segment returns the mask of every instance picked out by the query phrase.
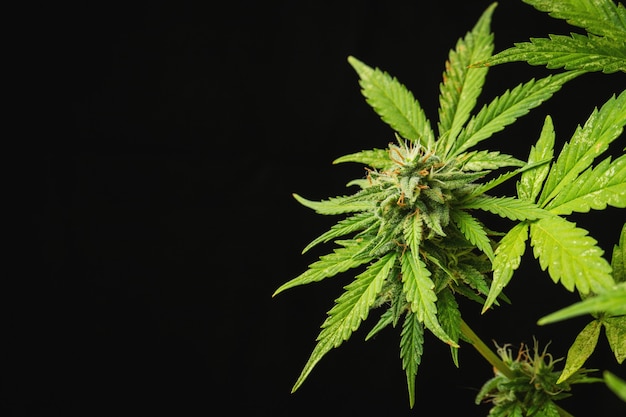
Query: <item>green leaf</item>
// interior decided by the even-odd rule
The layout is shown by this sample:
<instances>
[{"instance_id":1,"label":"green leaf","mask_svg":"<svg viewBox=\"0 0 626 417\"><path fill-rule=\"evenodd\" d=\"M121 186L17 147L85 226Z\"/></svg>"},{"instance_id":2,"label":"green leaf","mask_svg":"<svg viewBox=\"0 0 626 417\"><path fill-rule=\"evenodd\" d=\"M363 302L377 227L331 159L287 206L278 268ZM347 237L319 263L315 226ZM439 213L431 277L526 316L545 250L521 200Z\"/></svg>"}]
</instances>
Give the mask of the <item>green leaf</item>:
<instances>
[{"instance_id":1,"label":"green leaf","mask_svg":"<svg viewBox=\"0 0 626 417\"><path fill-rule=\"evenodd\" d=\"M490 31L491 18L497 3L493 3L484 12L472 30L466 34L465 38L459 39L454 50L450 51L443 76L443 81L440 85L439 108L439 119L438 128L440 139L437 148L438 153L445 156L451 147L476 104L477 99L481 92L488 69L484 68L473 69L468 67L474 62L489 59L493 50L493 35Z\"/></svg>"},{"instance_id":2,"label":"green leaf","mask_svg":"<svg viewBox=\"0 0 626 417\"><path fill-rule=\"evenodd\" d=\"M361 163L376 169L389 169L394 163L389 157L388 149L373 149L371 150L366 150L342 156L334 160L332 164L336 164L348 162L352 162Z\"/></svg>"},{"instance_id":3,"label":"green leaf","mask_svg":"<svg viewBox=\"0 0 626 417\"><path fill-rule=\"evenodd\" d=\"M597 245L595 239L591 238L586 230L576 227L575 223L570 222L558 216L553 216L533 222L530 228L531 242L535 258L539 259L542 270L548 270L550 276L554 282L560 282L567 290L572 291L576 288L584 295L591 291L598 293L611 288L614 284L609 263L602 257L603 251Z\"/></svg>"},{"instance_id":4,"label":"green leaf","mask_svg":"<svg viewBox=\"0 0 626 417\"><path fill-rule=\"evenodd\" d=\"M419 250L422 238L422 232L423 222L420 213L417 211L405 218L403 232L404 238L409 247L413 253L419 253Z\"/></svg>"},{"instance_id":5,"label":"green leaf","mask_svg":"<svg viewBox=\"0 0 626 417\"><path fill-rule=\"evenodd\" d=\"M303 249L302 253L304 253L319 243L324 243L336 238L347 235L354 232L365 230L374 223L378 222L378 219L370 212L361 212L340 221L329 230L311 242Z\"/></svg>"},{"instance_id":6,"label":"green leaf","mask_svg":"<svg viewBox=\"0 0 626 417\"><path fill-rule=\"evenodd\" d=\"M504 167L515 166L521 167L525 165L525 162L506 154L502 154L496 151L475 151L464 154L461 159L462 163L462 171L474 171L493 170Z\"/></svg>"},{"instance_id":7,"label":"green leaf","mask_svg":"<svg viewBox=\"0 0 626 417\"><path fill-rule=\"evenodd\" d=\"M594 320L586 325L576 338L574 342L568 351L566 362L563 370L557 382L557 384L565 381L582 367L582 366L595 349L601 329L600 321Z\"/></svg>"},{"instance_id":8,"label":"green leaf","mask_svg":"<svg viewBox=\"0 0 626 417\"><path fill-rule=\"evenodd\" d=\"M521 174L520 179L517 185L517 191L519 198L535 202L542 188L543 182L548 174L550 167L548 163L525 171ZM551 160L554 152L555 134L551 116L546 116L540 136L535 146L532 146L528 158L528 164L546 160Z\"/></svg>"},{"instance_id":9,"label":"green leaf","mask_svg":"<svg viewBox=\"0 0 626 417\"><path fill-rule=\"evenodd\" d=\"M626 282L626 222L622 228L618 244L614 246L613 251L612 257L611 264L613 271L613 277L616 283Z\"/></svg>"},{"instance_id":10,"label":"green leaf","mask_svg":"<svg viewBox=\"0 0 626 417\"><path fill-rule=\"evenodd\" d=\"M472 199L469 202L463 203L461 207L465 209L479 209L488 211L501 217L513 220L534 220L545 217L550 215L546 211L540 208L535 204L527 200L523 200L512 197L497 197L481 196Z\"/></svg>"},{"instance_id":11,"label":"green leaf","mask_svg":"<svg viewBox=\"0 0 626 417\"><path fill-rule=\"evenodd\" d=\"M321 201L312 201L304 198L299 195L294 193L293 196L299 203L314 210L319 214L332 215L370 210L375 206L375 201L372 197L373 191L368 190L366 189L354 195L346 196L336 197Z\"/></svg>"},{"instance_id":12,"label":"green leaf","mask_svg":"<svg viewBox=\"0 0 626 417\"><path fill-rule=\"evenodd\" d=\"M333 348L340 346L344 341L349 339L352 333L357 330L361 323L367 318L369 311L382 287L384 282L396 261L396 253L390 253L377 261L355 279L352 283L345 287L346 291L336 300L336 304L328 313L328 317L322 325L322 330L317 338L318 342L291 391L295 392L308 376L316 364Z\"/></svg>"},{"instance_id":13,"label":"green leaf","mask_svg":"<svg viewBox=\"0 0 626 417\"><path fill-rule=\"evenodd\" d=\"M582 28L591 33L598 35L608 36L617 39L622 39L626 38L626 12L621 4L617 5L611 0L522 0L543 12L548 12L551 17L564 20L571 25Z\"/></svg>"},{"instance_id":14,"label":"green leaf","mask_svg":"<svg viewBox=\"0 0 626 417\"><path fill-rule=\"evenodd\" d=\"M458 263L455 270L463 281L466 284L478 293L487 296L489 292L489 286L488 286L484 275L474 267L470 265L462 263ZM481 300L481 304L483 303Z\"/></svg>"},{"instance_id":15,"label":"green leaf","mask_svg":"<svg viewBox=\"0 0 626 417\"><path fill-rule=\"evenodd\" d=\"M365 341L369 340L377 334L383 329L393 322L394 316L392 309L390 308L383 313L376 324L365 337Z\"/></svg>"},{"instance_id":16,"label":"green leaf","mask_svg":"<svg viewBox=\"0 0 626 417\"><path fill-rule=\"evenodd\" d=\"M493 263L493 279L487 299L482 309L482 313L485 313L491 306L499 295L509 282L512 277L513 273L520 265L522 256L525 252L529 226L527 223L518 223L503 237L495 251L495 259Z\"/></svg>"},{"instance_id":17,"label":"green leaf","mask_svg":"<svg viewBox=\"0 0 626 417\"><path fill-rule=\"evenodd\" d=\"M604 371L603 376L606 384L622 401L626 402L626 382L608 371Z\"/></svg>"},{"instance_id":18,"label":"green leaf","mask_svg":"<svg viewBox=\"0 0 626 417\"><path fill-rule=\"evenodd\" d=\"M437 311L436 304L437 296L433 290L434 284L430 277L431 273L417 255L413 254L412 249L407 249L401 259L402 280L404 284L404 291L408 302L411 303L411 311L415 313L419 321L424 323L425 325L432 333L443 341L453 346L459 346L445 332L441 327L437 319Z\"/></svg>"},{"instance_id":19,"label":"green leaf","mask_svg":"<svg viewBox=\"0 0 626 417\"><path fill-rule=\"evenodd\" d=\"M616 315L622 315L626 314L626 283L622 282L611 289L596 295L592 296L541 318L538 322L539 326L575 317L586 314L599 313L606 313Z\"/></svg>"},{"instance_id":20,"label":"green leaf","mask_svg":"<svg viewBox=\"0 0 626 417\"><path fill-rule=\"evenodd\" d=\"M583 127L578 127L569 143L565 144L556 162L550 170L538 203L547 209L551 200L564 188L576 179L578 175L589 167L597 156L606 151L610 143L619 137L626 122L626 89L617 98L613 96L604 104L600 110L594 110Z\"/></svg>"},{"instance_id":21,"label":"green leaf","mask_svg":"<svg viewBox=\"0 0 626 417\"><path fill-rule=\"evenodd\" d=\"M452 210L450 214L452 219L464 236L481 251L484 252L493 262L494 254L490 240L484 227L479 221L465 211L459 210Z\"/></svg>"},{"instance_id":22,"label":"green leaf","mask_svg":"<svg viewBox=\"0 0 626 417\"><path fill-rule=\"evenodd\" d=\"M474 189L469 195L467 199L483 194L490 190L507 181L517 175L524 172L535 168L543 165L551 161L548 159L529 163L515 170L502 174L495 178L485 183L481 184Z\"/></svg>"},{"instance_id":23,"label":"green leaf","mask_svg":"<svg viewBox=\"0 0 626 417\"><path fill-rule=\"evenodd\" d=\"M531 65L544 65L550 69L563 68L567 70L582 70L588 72L601 71L607 74L619 71L626 72L626 42L593 35L586 36L572 33L571 36L555 35L549 35L549 39L543 38L530 38L530 42L515 43L514 47L505 50L495 55L486 62L491 66L506 63L524 61Z\"/></svg>"},{"instance_id":24,"label":"green leaf","mask_svg":"<svg viewBox=\"0 0 626 417\"><path fill-rule=\"evenodd\" d=\"M437 307L439 319L441 325L446 334L448 334L453 341L458 344L460 334L461 320L461 314L459 310L459 307L454 296L449 288L446 288L438 293ZM454 363L457 368L459 367L458 352L458 347L450 346L452 358Z\"/></svg>"},{"instance_id":25,"label":"green leaf","mask_svg":"<svg viewBox=\"0 0 626 417\"><path fill-rule=\"evenodd\" d=\"M508 90L480 110L478 114L469 121L455 143L455 147L450 156L457 155L474 146L481 141L504 129L507 125L511 124L534 108L550 98L555 93L567 82L582 74L579 70L546 77L537 81L533 79L525 84L520 84L512 90Z\"/></svg>"},{"instance_id":26,"label":"green leaf","mask_svg":"<svg viewBox=\"0 0 626 417\"><path fill-rule=\"evenodd\" d=\"M576 180L566 185L546 207L554 214L567 215L573 212L587 212L591 209L598 210L604 210L607 205L622 208L626 207L626 154L612 162L610 157L604 160L594 168L590 168L577 177Z\"/></svg>"},{"instance_id":27,"label":"green leaf","mask_svg":"<svg viewBox=\"0 0 626 417\"><path fill-rule=\"evenodd\" d=\"M507 378L503 376L499 375L492 378L486 381L480 389L478 393L475 398L475 404L478 405L482 402L488 397L489 397L491 393L498 390L498 386L500 386L503 382L507 380Z\"/></svg>"},{"instance_id":28,"label":"green leaf","mask_svg":"<svg viewBox=\"0 0 626 417\"><path fill-rule=\"evenodd\" d=\"M362 92L367 102L381 118L387 124L403 138L413 141L417 141L429 149L434 149L434 134L422 108L411 92L395 78L380 70L371 68L351 55L348 60L359 76Z\"/></svg>"},{"instance_id":29,"label":"green leaf","mask_svg":"<svg viewBox=\"0 0 626 417\"><path fill-rule=\"evenodd\" d=\"M368 242L338 241L338 243L345 245L334 250L333 253L321 256L319 260L310 265L306 271L297 277L285 283L274 292L273 297L282 292L290 288L301 285L317 282L361 265L370 261L373 258L362 257L356 258L355 255L359 253Z\"/></svg>"},{"instance_id":30,"label":"green leaf","mask_svg":"<svg viewBox=\"0 0 626 417\"><path fill-rule=\"evenodd\" d=\"M626 315L622 315L617 317L607 317L602 320L602 324L604 325L606 335L609 345L615 356L618 363L621 365L626 357ZM626 304L623 304L624 308L626 311Z\"/></svg>"},{"instance_id":31,"label":"green leaf","mask_svg":"<svg viewBox=\"0 0 626 417\"><path fill-rule=\"evenodd\" d=\"M410 407L413 408L415 403L415 380L423 351L424 336L423 335L423 326L415 313L408 312L405 317L401 334L400 350L400 354L402 361L402 366L405 371L409 397Z\"/></svg>"}]
</instances>

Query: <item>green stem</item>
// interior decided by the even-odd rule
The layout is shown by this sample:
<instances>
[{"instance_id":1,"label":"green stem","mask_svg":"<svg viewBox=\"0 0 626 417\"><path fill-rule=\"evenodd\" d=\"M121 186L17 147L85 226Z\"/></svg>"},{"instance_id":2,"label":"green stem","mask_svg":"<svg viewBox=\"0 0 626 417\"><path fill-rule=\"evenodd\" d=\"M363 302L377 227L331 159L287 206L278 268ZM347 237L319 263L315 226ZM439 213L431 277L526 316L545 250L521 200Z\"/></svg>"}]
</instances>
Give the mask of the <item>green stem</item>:
<instances>
[{"instance_id":1,"label":"green stem","mask_svg":"<svg viewBox=\"0 0 626 417\"><path fill-rule=\"evenodd\" d=\"M507 365L487 346L462 319L460 329L462 334L469 340L472 345L481 355L489 363L503 375L511 380L514 376L513 373ZM574 417L574 416L557 405L557 407L560 417Z\"/></svg>"},{"instance_id":2,"label":"green stem","mask_svg":"<svg viewBox=\"0 0 626 417\"><path fill-rule=\"evenodd\" d=\"M507 378L512 379L514 376L512 372L504 362L485 344L462 319L460 329L462 333L470 342L479 353L496 369Z\"/></svg>"}]
</instances>

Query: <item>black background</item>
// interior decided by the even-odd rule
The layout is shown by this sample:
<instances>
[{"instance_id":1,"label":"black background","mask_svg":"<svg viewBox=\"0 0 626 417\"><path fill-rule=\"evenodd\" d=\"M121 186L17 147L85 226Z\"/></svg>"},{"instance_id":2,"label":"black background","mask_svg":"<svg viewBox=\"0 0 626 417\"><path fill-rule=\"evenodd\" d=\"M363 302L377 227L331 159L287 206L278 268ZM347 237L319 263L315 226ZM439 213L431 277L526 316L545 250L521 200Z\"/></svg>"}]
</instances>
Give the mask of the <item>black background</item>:
<instances>
[{"instance_id":1,"label":"black background","mask_svg":"<svg viewBox=\"0 0 626 417\"><path fill-rule=\"evenodd\" d=\"M277 286L299 274L330 247L300 254L303 247L337 220L316 215L293 201L293 191L315 200L345 193L345 183L364 174L360 166L330 164L336 157L363 149L385 146L394 136L361 98L356 75L345 59L350 55L390 72L414 92L432 121L436 120L438 88L448 50L471 28L490 1L420 2L416 1L270 2L167 2L49 6L26 10L22 53L33 65L24 65L26 99L31 121L25 127L28 149L20 178L25 181L20 200L29 211L27 257L6 294L8 304L1 401L10 416L135 416L258 415L263 416L338 415L486 415L489 406L472 404L478 388L493 374L490 368L468 345L461 348L461 369L453 367L447 347L428 335L417 381L416 409L410 411L398 347L399 329L389 329L367 343L361 341L375 320L366 323L340 348L327 354L296 394L289 391L315 343L321 322L350 277L339 277L270 297ZM529 254L507 291L514 303L480 317L478 305L464 303L464 317L485 340L516 345L537 339L561 357L587 321L586 317L539 328L536 319L578 299L552 282ZM624 82L623 74L589 74L569 83L547 104L519 121L516 128L494 136L486 145L525 159L547 113L552 114L560 143ZM532 36L569 32L571 28L518 1L502 1L494 13L496 52ZM561 403L576 416L621 416L625 406L603 385L576 386L574 397ZM519 83L552 72L521 63L495 67L489 73L481 104ZM599 215L571 217L594 235L609 254L617 240L624 213L611 208ZM603 339L587 365L624 375ZM486 217L495 228L510 226L495 218Z\"/></svg>"}]
</instances>

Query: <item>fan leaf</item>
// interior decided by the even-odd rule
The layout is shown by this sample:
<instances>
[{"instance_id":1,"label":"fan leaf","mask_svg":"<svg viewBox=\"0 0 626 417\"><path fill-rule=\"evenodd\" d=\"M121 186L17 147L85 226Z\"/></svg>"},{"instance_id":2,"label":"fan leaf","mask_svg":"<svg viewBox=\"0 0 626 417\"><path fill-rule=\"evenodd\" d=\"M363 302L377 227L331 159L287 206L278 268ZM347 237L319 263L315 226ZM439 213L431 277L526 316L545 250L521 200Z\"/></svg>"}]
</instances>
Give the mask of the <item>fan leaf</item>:
<instances>
[{"instance_id":1,"label":"fan leaf","mask_svg":"<svg viewBox=\"0 0 626 417\"><path fill-rule=\"evenodd\" d=\"M591 209L602 210L609 206L622 208L626 207L626 155L623 155L612 163L610 157L604 160L594 168L590 168L577 177L576 180L565 186L562 190L546 207L553 213L563 215L571 214L573 212L587 212Z\"/></svg>"},{"instance_id":2,"label":"fan leaf","mask_svg":"<svg viewBox=\"0 0 626 417\"><path fill-rule=\"evenodd\" d=\"M569 142L565 144L557 160L550 170L538 202L543 207L549 207L549 203L565 187L576 180L577 176L589 167L597 156L607 150L609 145L620 136L626 123L626 89L617 98L613 96L598 110L594 110L583 127L578 127Z\"/></svg>"},{"instance_id":3,"label":"fan leaf","mask_svg":"<svg viewBox=\"0 0 626 417\"><path fill-rule=\"evenodd\" d=\"M528 224L523 222L516 225L503 237L495 251L495 259L493 263L493 280L487 297L481 313L485 313L491 306L509 282L512 277L514 271L519 267L521 260L526 248L526 242L528 239Z\"/></svg>"},{"instance_id":4,"label":"fan leaf","mask_svg":"<svg viewBox=\"0 0 626 417\"><path fill-rule=\"evenodd\" d=\"M549 13L551 17L564 20L571 25L582 28L591 33L610 37L622 40L626 38L626 11L621 3L617 5L611 0L522 0L538 10Z\"/></svg>"},{"instance_id":5,"label":"fan leaf","mask_svg":"<svg viewBox=\"0 0 626 417\"><path fill-rule=\"evenodd\" d=\"M336 242L345 245L334 250L333 253L321 256L319 260L310 265L306 271L297 277L285 283L276 290L273 295L274 296L290 288L315 282L317 282L369 262L373 258L363 257L355 257L366 246L367 242L341 241Z\"/></svg>"},{"instance_id":6,"label":"fan leaf","mask_svg":"<svg viewBox=\"0 0 626 417\"><path fill-rule=\"evenodd\" d=\"M527 200L523 200L512 197L491 197L483 195L479 197L474 198L467 203L463 203L462 207L466 209L479 209L488 211L501 217L513 220L533 220L549 216L548 212L540 208L535 204Z\"/></svg>"},{"instance_id":7,"label":"fan leaf","mask_svg":"<svg viewBox=\"0 0 626 417\"><path fill-rule=\"evenodd\" d=\"M434 148L434 135L431 125L419 103L408 89L395 78L380 70L371 68L351 55L347 60L359 76L363 95L368 103L381 118L387 124L402 137L409 140L419 142L429 149Z\"/></svg>"},{"instance_id":8,"label":"fan leaf","mask_svg":"<svg viewBox=\"0 0 626 417\"><path fill-rule=\"evenodd\" d=\"M464 129L459 135L451 155L457 155L505 128L519 118L525 115L531 110L550 98L555 93L567 82L582 74L579 70L563 73L537 80L532 80L524 84L519 85L512 90L508 90L483 108L469 121Z\"/></svg>"},{"instance_id":9,"label":"fan leaf","mask_svg":"<svg viewBox=\"0 0 626 417\"><path fill-rule=\"evenodd\" d=\"M418 320L423 323L433 334L445 342L453 346L459 346L445 332L438 321L436 303L437 297L434 291L434 284L430 277L431 273L417 255L413 254L412 250L408 249L401 258L401 262L402 280L404 284L404 290L407 300L411 305L411 311L415 313Z\"/></svg>"},{"instance_id":10,"label":"fan leaf","mask_svg":"<svg viewBox=\"0 0 626 417\"><path fill-rule=\"evenodd\" d=\"M396 257L395 253L390 253L373 264L365 271L356 277L352 283L345 287L346 291L336 300L336 304L328 313L328 317L322 325L322 330L317 338L318 342L291 391L294 392L298 389L322 357L332 349L341 345L344 341L349 339L351 335L367 317L370 309L395 263Z\"/></svg>"},{"instance_id":11,"label":"fan leaf","mask_svg":"<svg viewBox=\"0 0 626 417\"><path fill-rule=\"evenodd\" d=\"M436 146L439 154L446 155L452 146L463 126L467 121L482 90L488 68L470 68L471 63L488 59L493 51L493 35L490 31L491 18L496 5L495 3L486 9L474 27L463 39L459 39L454 50L450 50L443 77L443 81L440 85L439 108L439 121L438 128L440 139Z\"/></svg>"},{"instance_id":12,"label":"fan leaf","mask_svg":"<svg viewBox=\"0 0 626 417\"><path fill-rule=\"evenodd\" d=\"M592 291L597 293L611 288L614 284L609 263L602 257L603 251L596 245L596 241L588 235L587 231L558 216L553 216L541 219L531 224L530 229L531 242L535 258L539 259L542 270L548 270L550 276L554 282L560 282L569 291L576 289L584 295Z\"/></svg>"},{"instance_id":13,"label":"fan leaf","mask_svg":"<svg viewBox=\"0 0 626 417\"><path fill-rule=\"evenodd\" d=\"M520 180L517 185L517 193L520 198L534 202L541 191L541 188L550 168L549 164L545 164L525 171L521 175ZM539 161L548 160L552 159L554 150L555 134L551 116L546 116L539 139L535 145L531 147L528 160L528 165Z\"/></svg>"}]
</instances>

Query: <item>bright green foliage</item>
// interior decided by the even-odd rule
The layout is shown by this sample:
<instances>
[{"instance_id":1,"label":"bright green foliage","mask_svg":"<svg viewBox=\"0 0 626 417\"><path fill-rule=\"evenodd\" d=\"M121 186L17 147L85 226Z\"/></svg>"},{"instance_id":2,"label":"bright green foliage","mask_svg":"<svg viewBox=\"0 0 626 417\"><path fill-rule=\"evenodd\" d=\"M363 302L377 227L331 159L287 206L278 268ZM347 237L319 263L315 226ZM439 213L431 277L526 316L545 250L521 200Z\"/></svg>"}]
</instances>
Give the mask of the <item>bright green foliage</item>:
<instances>
[{"instance_id":1,"label":"bright green foliage","mask_svg":"<svg viewBox=\"0 0 626 417\"><path fill-rule=\"evenodd\" d=\"M569 349L566 364L557 382L560 383L566 380L582 367L582 366L595 349L600 334L601 324L595 320L586 325L576 338L574 342Z\"/></svg>"},{"instance_id":2,"label":"bright green foliage","mask_svg":"<svg viewBox=\"0 0 626 417\"><path fill-rule=\"evenodd\" d=\"M539 320L539 324L546 324L570 318L584 314L593 314L596 318L587 324L576 338L568 352L565 367L559 381L564 381L580 369L595 349L600 333L601 328L604 327L608 343L615 356L617 362L621 364L626 358L626 280L623 262L626 243L626 223L622 229L619 244L614 247L612 259L613 273L617 284L610 289L589 297L580 302L546 316Z\"/></svg>"},{"instance_id":3,"label":"bright green foliage","mask_svg":"<svg viewBox=\"0 0 626 417\"><path fill-rule=\"evenodd\" d=\"M561 415L555 401L567 397L573 384L597 382L601 380L587 376L588 370L579 368L563 381L557 382L560 372L555 370L554 366L558 361L544 350L540 353L536 340L532 354L527 346L522 345L516 355L506 346L498 348L498 353L509 370L509 375L505 375L497 371L494 377L485 383L476 397L476 404L489 401L494 404L488 415L494 417L533 416L539 417L552 416L557 417Z\"/></svg>"},{"instance_id":4,"label":"bright green foliage","mask_svg":"<svg viewBox=\"0 0 626 417\"><path fill-rule=\"evenodd\" d=\"M552 215L524 219L519 217L531 229L528 236L521 234L521 225L511 231L511 236L505 236L498 247L493 267L493 280L489 295L483 311L487 310L511 278L513 271L519 266L524 247L523 239L530 237L534 255L538 258L542 269L547 270L554 282L559 282L570 291L577 290L583 294L603 292L612 288L614 283L611 266L603 256L603 252L588 232L560 216L578 212L587 212L591 209L602 210L608 205L621 208L626 207L626 159L623 155L612 161L608 157L592 168L593 163L621 134L626 123L626 90L618 96L610 98L599 110L594 110L584 125L577 128L569 142L565 144L554 163L541 165L523 171L517 184L518 199L529 202L536 202L540 208L549 211ZM531 148L528 160L529 165L553 156L554 150L555 134L551 118L547 117L536 145Z\"/></svg>"},{"instance_id":5,"label":"bright green foliage","mask_svg":"<svg viewBox=\"0 0 626 417\"><path fill-rule=\"evenodd\" d=\"M531 38L529 42L515 43L514 47L507 49L480 63L479 65L495 65L510 62L525 61L532 65L545 65L549 68L563 68L568 70L601 71L605 73L626 72L626 10L621 3L615 3L611 0L523 0L539 10L547 12L553 17L566 20L570 24L582 28L588 32L584 35L573 33L569 36L559 35L551 35L547 38Z\"/></svg>"},{"instance_id":6,"label":"bright green foliage","mask_svg":"<svg viewBox=\"0 0 626 417\"><path fill-rule=\"evenodd\" d=\"M340 298L336 300L336 304L328 313L328 317L322 325L322 330L317 339L318 343L293 388L294 392L306 378L313 368L325 354L333 348L337 347L351 336L352 332L357 330L361 322L367 318L369 311L382 287L384 281L388 276L395 261L396 253L389 253L370 266L366 271L356 277L355 281L345 287L346 291Z\"/></svg>"},{"instance_id":7,"label":"bright green foliage","mask_svg":"<svg viewBox=\"0 0 626 417\"><path fill-rule=\"evenodd\" d=\"M350 56L348 60L358 75L362 93L369 105L394 132L396 140L383 149L364 150L338 158L333 163L355 162L366 165L367 176L347 182L357 190L352 194L314 202L294 193L296 201L322 215L342 215L336 224L305 247L304 252L317 245L332 242L339 246L313 263L302 274L280 286L274 293L351 272L353 278L327 314L314 349L292 390L298 389L324 355L350 338L374 308L384 310L366 337L366 341L390 326L402 325L400 354L406 375L411 407L415 401L415 379L422 356L426 329L449 346L457 367L459 341L465 333L457 296L463 296L482 305L483 312L507 299L502 292L519 266L529 239L542 268L547 269L552 279L570 290L599 293L613 288L611 267L594 239L560 215L626 205L623 194L626 158L606 159L593 168L592 164L621 133L626 122L626 94L613 97L580 128L553 163L555 132L549 116L526 162L497 151L471 149L505 128L554 95L565 83L584 73L573 70L524 83L504 92L479 109L475 108L489 68L471 68L471 63L488 60L494 47L490 24L495 3L484 12L472 30L463 37L450 52L441 83L436 133L416 97L397 79ZM545 353L532 359L538 367L531 376L524 365L519 365L519 378L538 378L542 387L523 400L502 401L497 415L559 415L554 402L566 388L554 386L559 375L552 370L552 361L542 366ZM515 223L507 233L494 232L478 217L496 215ZM488 195L497 185L519 176L517 197ZM480 395L485 399L505 387L521 383L517 378L511 381L498 380ZM584 373L574 368L571 382ZM514 167L503 174L497 170Z\"/></svg>"},{"instance_id":8,"label":"bright green foliage","mask_svg":"<svg viewBox=\"0 0 626 417\"><path fill-rule=\"evenodd\" d=\"M597 241L588 235L586 230L577 227L574 223L557 216L550 218L545 218L531 224L530 235L535 257L539 259L542 270L547 268L551 278L556 282L560 280L563 286L570 291L577 289L585 295L590 291L599 292L609 288L613 285L610 264L602 257L603 251L596 245Z\"/></svg>"}]
</instances>

